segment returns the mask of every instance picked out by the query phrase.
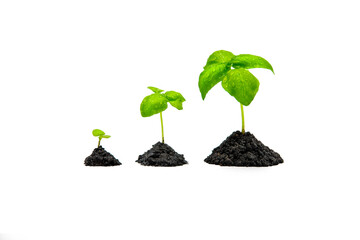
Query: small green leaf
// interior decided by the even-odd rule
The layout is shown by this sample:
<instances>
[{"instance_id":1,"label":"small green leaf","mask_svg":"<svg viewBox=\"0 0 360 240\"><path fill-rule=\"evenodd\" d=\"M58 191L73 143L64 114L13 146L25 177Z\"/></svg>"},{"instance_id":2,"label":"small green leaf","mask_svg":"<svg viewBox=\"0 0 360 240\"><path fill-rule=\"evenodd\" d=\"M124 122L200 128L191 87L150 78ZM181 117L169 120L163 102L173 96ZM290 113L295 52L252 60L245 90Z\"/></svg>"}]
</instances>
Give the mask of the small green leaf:
<instances>
[{"instance_id":1,"label":"small green leaf","mask_svg":"<svg viewBox=\"0 0 360 240\"><path fill-rule=\"evenodd\" d=\"M140 110L142 117L148 117L161 112L167 109L167 102L168 102L167 98L163 95L159 93L155 93L145 97L142 102L140 106Z\"/></svg>"},{"instance_id":2,"label":"small green leaf","mask_svg":"<svg viewBox=\"0 0 360 240\"><path fill-rule=\"evenodd\" d=\"M208 91L224 78L224 77L229 70L230 70L230 66L226 64L212 64L204 69L204 71L200 74L199 79L199 83L198 83L202 98L204 100Z\"/></svg>"},{"instance_id":3,"label":"small green leaf","mask_svg":"<svg viewBox=\"0 0 360 240\"><path fill-rule=\"evenodd\" d=\"M152 90L154 93L160 93L164 91L165 90L162 90L158 88L149 86L148 89Z\"/></svg>"},{"instance_id":4,"label":"small green leaf","mask_svg":"<svg viewBox=\"0 0 360 240\"><path fill-rule=\"evenodd\" d=\"M164 93L164 96L170 101L181 100L183 103L185 100L185 99L179 92L173 91L168 91Z\"/></svg>"},{"instance_id":5,"label":"small green leaf","mask_svg":"<svg viewBox=\"0 0 360 240\"><path fill-rule=\"evenodd\" d=\"M271 70L274 73L273 69L270 63L265 59L261 57L249 54L241 54L234 57L231 62L232 62L234 68L242 68L247 69L258 68L262 68Z\"/></svg>"},{"instance_id":6,"label":"small green leaf","mask_svg":"<svg viewBox=\"0 0 360 240\"><path fill-rule=\"evenodd\" d=\"M228 51L222 50L218 50L220 51L216 51L210 55L207 61L207 63L204 69L213 64L226 64L230 62L235 55L232 53Z\"/></svg>"},{"instance_id":7,"label":"small green leaf","mask_svg":"<svg viewBox=\"0 0 360 240\"><path fill-rule=\"evenodd\" d=\"M93 136L101 136L106 134L101 130L99 129L94 129L92 132Z\"/></svg>"},{"instance_id":8,"label":"small green leaf","mask_svg":"<svg viewBox=\"0 0 360 240\"><path fill-rule=\"evenodd\" d=\"M222 82L223 87L230 95L235 97L237 101L246 106L250 104L254 98L258 90L260 84L257 78L246 69L238 68L240 69L236 69L230 70L224 78Z\"/></svg>"},{"instance_id":9,"label":"small green leaf","mask_svg":"<svg viewBox=\"0 0 360 240\"><path fill-rule=\"evenodd\" d=\"M179 110L182 110L183 108L182 104L185 100L186 101L184 97L178 92L174 91L168 91L164 93L164 95L167 99L171 105Z\"/></svg>"},{"instance_id":10,"label":"small green leaf","mask_svg":"<svg viewBox=\"0 0 360 240\"><path fill-rule=\"evenodd\" d=\"M179 110L182 110L183 109L182 102L182 101L177 100L175 101L170 101L169 103L174 107Z\"/></svg>"},{"instance_id":11,"label":"small green leaf","mask_svg":"<svg viewBox=\"0 0 360 240\"><path fill-rule=\"evenodd\" d=\"M112 136L108 135L104 135L100 137L104 138L110 138Z\"/></svg>"}]
</instances>

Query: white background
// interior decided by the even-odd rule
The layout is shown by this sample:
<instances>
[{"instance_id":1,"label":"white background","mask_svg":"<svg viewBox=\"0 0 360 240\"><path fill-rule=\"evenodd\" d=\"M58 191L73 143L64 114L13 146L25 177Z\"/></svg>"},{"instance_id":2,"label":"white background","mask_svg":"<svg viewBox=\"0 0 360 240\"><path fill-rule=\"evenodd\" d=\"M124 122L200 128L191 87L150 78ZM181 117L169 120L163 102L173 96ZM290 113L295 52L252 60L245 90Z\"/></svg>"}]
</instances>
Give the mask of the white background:
<instances>
[{"instance_id":1,"label":"white background","mask_svg":"<svg viewBox=\"0 0 360 240\"><path fill-rule=\"evenodd\" d=\"M359 156L359 45L358 24L360 20L356 1L211 1L88 1L73 0L51 1L4 1L0 2L0 102L1 106L0 203L0 240L115 239L182 239L274 239L278 240L317 239L360 239ZM197 85L198 77L210 53L221 49L231 51L235 54L248 53L264 57L273 65L275 74L263 69L250 70L261 82L258 94L250 106L245 108L246 128L265 144L281 154L285 164L268 168L233 168L208 165L202 160L230 134L241 128L240 105L217 84L203 102ZM151 93L146 86L178 91L186 98L183 112L170 107L164 113L165 141L188 160L189 165L175 168L142 167L134 161L161 138L159 115L143 119L138 109L143 97ZM84 160L96 146L97 140L90 134L93 128L100 128L113 137L103 140L102 145L123 163L119 168L90 168L83 165Z\"/></svg>"}]
</instances>

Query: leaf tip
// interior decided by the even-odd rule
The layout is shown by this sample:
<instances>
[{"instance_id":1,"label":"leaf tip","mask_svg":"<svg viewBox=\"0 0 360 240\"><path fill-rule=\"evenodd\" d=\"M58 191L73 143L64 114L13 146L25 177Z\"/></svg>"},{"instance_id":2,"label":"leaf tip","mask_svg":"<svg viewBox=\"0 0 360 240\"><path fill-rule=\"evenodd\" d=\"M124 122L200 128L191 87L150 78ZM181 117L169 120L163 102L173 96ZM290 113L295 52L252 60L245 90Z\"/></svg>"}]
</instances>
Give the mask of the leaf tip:
<instances>
[{"instance_id":1,"label":"leaf tip","mask_svg":"<svg viewBox=\"0 0 360 240\"><path fill-rule=\"evenodd\" d=\"M205 92L201 91L201 94L202 100L205 100L206 94Z\"/></svg>"}]
</instances>

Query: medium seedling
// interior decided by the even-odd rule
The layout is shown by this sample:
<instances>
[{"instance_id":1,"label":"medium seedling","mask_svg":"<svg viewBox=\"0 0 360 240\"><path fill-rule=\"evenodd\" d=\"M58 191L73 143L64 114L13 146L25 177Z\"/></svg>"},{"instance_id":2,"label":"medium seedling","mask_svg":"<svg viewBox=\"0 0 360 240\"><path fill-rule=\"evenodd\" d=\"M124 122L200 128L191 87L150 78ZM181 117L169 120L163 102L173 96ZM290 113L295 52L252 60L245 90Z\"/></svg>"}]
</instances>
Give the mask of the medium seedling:
<instances>
[{"instance_id":1,"label":"medium seedling","mask_svg":"<svg viewBox=\"0 0 360 240\"><path fill-rule=\"evenodd\" d=\"M98 148L100 145L101 139L104 138L108 138L112 137L109 135L105 135L105 134L102 130L98 129L94 129L92 132L93 136L98 137L99 141L98 139Z\"/></svg>"},{"instance_id":2,"label":"medium seedling","mask_svg":"<svg viewBox=\"0 0 360 240\"><path fill-rule=\"evenodd\" d=\"M203 101L209 91L209 90L221 81L224 89L240 103L242 119L242 133L245 133L244 111L243 106L248 106L252 101L258 91L259 85L260 84L257 78L247 69L258 68L264 68L270 70L274 73L273 69L268 61L261 57L249 54L245 54L235 55L229 51L219 50L211 54L208 59L203 71L199 77L199 87Z\"/></svg>"},{"instance_id":3,"label":"medium seedling","mask_svg":"<svg viewBox=\"0 0 360 240\"><path fill-rule=\"evenodd\" d=\"M183 109L182 103L186 100L185 99L179 92L172 91L168 91L164 93L162 93L164 90L159 89L155 87L147 87L154 92L154 93L145 97L141 103L140 108L140 110L142 117L149 117L155 114L156 114L160 113L161 127L162 139L162 143L164 143L164 132L163 123L162 112L167 109L168 105L168 101L172 106L179 110Z\"/></svg>"}]
</instances>

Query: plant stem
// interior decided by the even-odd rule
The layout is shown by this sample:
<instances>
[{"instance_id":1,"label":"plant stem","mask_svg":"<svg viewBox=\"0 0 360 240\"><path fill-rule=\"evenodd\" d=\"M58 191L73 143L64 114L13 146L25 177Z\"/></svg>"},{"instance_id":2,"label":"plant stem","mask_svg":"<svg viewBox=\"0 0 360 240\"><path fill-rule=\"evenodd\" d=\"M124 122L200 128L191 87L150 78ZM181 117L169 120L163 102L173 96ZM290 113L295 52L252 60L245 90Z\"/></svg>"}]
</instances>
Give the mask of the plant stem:
<instances>
[{"instance_id":1,"label":"plant stem","mask_svg":"<svg viewBox=\"0 0 360 240\"><path fill-rule=\"evenodd\" d=\"M100 144L101 139L99 138L98 145L99 148Z\"/></svg>"},{"instance_id":2,"label":"plant stem","mask_svg":"<svg viewBox=\"0 0 360 240\"><path fill-rule=\"evenodd\" d=\"M164 134L163 123L162 112L160 112L161 125L162 137L162 143L164 143Z\"/></svg>"},{"instance_id":3,"label":"plant stem","mask_svg":"<svg viewBox=\"0 0 360 240\"><path fill-rule=\"evenodd\" d=\"M241 108L242 122L242 133L245 134L245 129L244 114L243 106L240 102Z\"/></svg>"}]
</instances>

